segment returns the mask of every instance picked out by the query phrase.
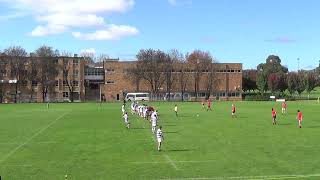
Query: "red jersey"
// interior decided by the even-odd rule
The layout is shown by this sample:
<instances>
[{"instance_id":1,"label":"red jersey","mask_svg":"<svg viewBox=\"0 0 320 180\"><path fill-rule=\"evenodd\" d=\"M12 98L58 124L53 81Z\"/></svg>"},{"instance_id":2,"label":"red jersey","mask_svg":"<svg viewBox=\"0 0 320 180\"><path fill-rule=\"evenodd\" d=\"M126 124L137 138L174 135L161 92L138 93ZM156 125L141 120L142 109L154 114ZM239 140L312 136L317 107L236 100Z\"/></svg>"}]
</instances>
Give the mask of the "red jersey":
<instances>
[{"instance_id":1,"label":"red jersey","mask_svg":"<svg viewBox=\"0 0 320 180\"><path fill-rule=\"evenodd\" d=\"M302 113L303 112L298 112L297 117L299 121L302 121L303 116Z\"/></svg>"},{"instance_id":2,"label":"red jersey","mask_svg":"<svg viewBox=\"0 0 320 180\"><path fill-rule=\"evenodd\" d=\"M208 100L208 107L211 107L211 101Z\"/></svg>"},{"instance_id":3,"label":"red jersey","mask_svg":"<svg viewBox=\"0 0 320 180\"><path fill-rule=\"evenodd\" d=\"M276 115L276 111L274 110L272 110L272 117L275 117Z\"/></svg>"},{"instance_id":4,"label":"red jersey","mask_svg":"<svg viewBox=\"0 0 320 180\"><path fill-rule=\"evenodd\" d=\"M287 107L286 103L282 103L282 108L286 108Z\"/></svg>"}]
</instances>

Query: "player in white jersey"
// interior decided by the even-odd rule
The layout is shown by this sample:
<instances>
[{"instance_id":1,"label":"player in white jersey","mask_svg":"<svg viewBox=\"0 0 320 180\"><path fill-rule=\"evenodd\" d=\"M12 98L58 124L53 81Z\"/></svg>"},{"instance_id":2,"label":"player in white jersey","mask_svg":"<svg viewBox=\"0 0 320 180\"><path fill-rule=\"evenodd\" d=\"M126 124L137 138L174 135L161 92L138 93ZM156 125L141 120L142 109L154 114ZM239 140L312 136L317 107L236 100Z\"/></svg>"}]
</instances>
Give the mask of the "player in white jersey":
<instances>
[{"instance_id":1,"label":"player in white jersey","mask_svg":"<svg viewBox=\"0 0 320 180\"><path fill-rule=\"evenodd\" d=\"M123 116L125 113L125 104L123 104L121 108L122 114Z\"/></svg>"},{"instance_id":2,"label":"player in white jersey","mask_svg":"<svg viewBox=\"0 0 320 180\"><path fill-rule=\"evenodd\" d=\"M147 115L148 109L149 108L145 107L143 113L143 118L146 119L147 119Z\"/></svg>"},{"instance_id":3,"label":"player in white jersey","mask_svg":"<svg viewBox=\"0 0 320 180\"><path fill-rule=\"evenodd\" d=\"M152 133L155 133L157 124L157 116L154 112L153 115L151 117L152 131Z\"/></svg>"},{"instance_id":4,"label":"player in white jersey","mask_svg":"<svg viewBox=\"0 0 320 180\"><path fill-rule=\"evenodd\" d=\"M161 151L161 146L162 142L164 139L162 130L162 126L160 126L156 133L156 136L158 144L158 151Z\"/></svg>"},{"instance_id":5,"label":"player in white jersey","mask_svg":"<svg viewBox=\"0 0 320 180\"><path fill-rule=\"evenodd\" d=\"M126 111L123 117L127 128L129 129L130 127L130 122L129 121L127 112Z\"/></svg>"}]
</instances>

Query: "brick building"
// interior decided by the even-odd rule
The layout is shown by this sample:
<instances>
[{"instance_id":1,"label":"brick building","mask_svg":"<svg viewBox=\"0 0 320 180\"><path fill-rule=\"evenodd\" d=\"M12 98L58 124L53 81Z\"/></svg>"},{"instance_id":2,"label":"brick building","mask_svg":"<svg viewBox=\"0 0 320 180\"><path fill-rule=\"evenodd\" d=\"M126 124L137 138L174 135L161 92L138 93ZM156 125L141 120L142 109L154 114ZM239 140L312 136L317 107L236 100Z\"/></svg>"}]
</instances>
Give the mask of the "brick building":
<instances>
[{"instance_id":1,"label":"brick building","mask_svg":"<svg viewBox=\"0 0 320 180\"><path fill-rule=\"evenodd\" d=\"M10 57L4 55L0 55L0 102L14 102L15 98L19 102L41 102L45 101L58 102L71 101L72 97L75 102L92 101L98 101L102 99L109 101L122 101L126 93L133 92L152 92L150 86L144 79L136 80L128 75L127 70L136 66L137 61L121 61L118 59L109 59L99 63L88 62L84 58L75 56L73 57L50 57L50 61L53 61L58 72L52 83L54 83L53 88L48 91L47 96L43 98L42 84L37 81L39 81L35 75L28 78L17 79L12 72L10 61ZM210 98L225 100L241 100L242 78L242 64L238 63L214 63L214 80L213 87ZM188 83L186 84L185 93L190 95L192 101L197 96L201 99L205 98L208 93L207 88L208 76L208 72L202 70L199 80L197 94L195 92L194 68L191 66L187 72ZM31 56L23 58L23 70L27 73L31 71L31 61L39 58ZM179 81L175 80L172 85L171 93L180 93ZM166 84L164 83L159 89L158 97L163 98L166 94ZM173 70L173 76L179 76L179 66L176 65ZM17 80L19 85L17 86Z\"/></svg>"},{"instance_id":2,"label":"brick building","mask_svg":"<svg viewBox=\"0 0 320 180\"><path fill-rule=\"evenodd\" d=\"M115 60L111 61L104 61L105 75L105 83L101 87L101 92L108 102L109 101L122 100L126 93L133 92L152 92L147 82L143 80L137 81L133 79L126 74L127 70L136 66L137 61L122 61ZM212 92L210 98L224 100L241 100L242 80L242 63L213 63L214 71L214 82ZM201 74L199 81L199 86L197 96L201 99L207 97L207 90L208 72L203 71ZM186 88L186 93L190 94L192 100L196 97L194 85L195 84L193 76L194 71L191 67L190 69L188 82ZM179 81L175 80L172 87L171 93L180 93L179 85ZM166 87L165 82L160 89L160 93L163 97L166 93ZM178 76L179 72L178 66L175 66L173 74Z\"/></svg>"}]
</instances>

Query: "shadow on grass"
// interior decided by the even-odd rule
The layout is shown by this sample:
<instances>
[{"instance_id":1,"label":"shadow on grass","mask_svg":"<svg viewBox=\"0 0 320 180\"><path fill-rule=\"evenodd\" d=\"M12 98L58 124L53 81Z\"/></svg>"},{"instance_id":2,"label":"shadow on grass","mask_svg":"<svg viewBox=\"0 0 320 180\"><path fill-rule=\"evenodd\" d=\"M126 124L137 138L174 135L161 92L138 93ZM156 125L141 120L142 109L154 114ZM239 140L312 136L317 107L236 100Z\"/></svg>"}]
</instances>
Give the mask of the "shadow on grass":
<instances>
[{"instance_id":1,"label":"shadow on grass","mask_svg":"<svg viewBox=\"0 0 320 180\"><path fill-rule=\"evenodd\" d=\"M165 131L164 133L169 134L173 133L172 134L176 133L180 133L177 131Z\"/></svg>"},{"instance_id":2,"label":"shadow on grass","mask_svg":"<svg viewBox=\"0 0 320 180\"><path fill-rule=\"evenodd\" d=\"M319 128L320 130L320 125L316 125L314 126L309 126L305 128Z\"/></svg>"},{"instance_id":3,"label":"shadow on grass","mask_svg":"<svg viewBox=\"0 0 320 180\"><path fill-rule=\"evenodd\" d=\"M284 126L291 125L293 123L281 123L277 125Z\"/></svg>"},{"instance_id":4,"label":"shadow on grass","mask_svg":"<svg viewBox=\"0 0 320 180\"><path fill-rule=\"evenodd\" d=\"M194 149L168 149L164 151L168 152L188 152L196 150Z\"/></svg>"},{"instance_id":5,"label":"shadow on grass","mask_svg":"<svg viewBox=\"0 0 320 180\"><path fill-rule=\"evenodd\" d=\"M145 129L147 128L138 127L134 127L136 128L131 128L129 129L138 130Z\"/></svg>"}]
</instances>

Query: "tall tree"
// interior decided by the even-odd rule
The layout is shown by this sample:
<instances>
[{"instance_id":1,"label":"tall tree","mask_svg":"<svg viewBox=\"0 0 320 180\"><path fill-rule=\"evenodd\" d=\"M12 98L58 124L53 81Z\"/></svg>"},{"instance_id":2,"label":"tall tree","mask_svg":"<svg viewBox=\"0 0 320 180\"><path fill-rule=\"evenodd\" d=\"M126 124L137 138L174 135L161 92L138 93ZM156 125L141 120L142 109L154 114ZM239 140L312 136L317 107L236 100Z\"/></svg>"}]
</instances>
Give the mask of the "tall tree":
<instances>
[{"instance_id":1,"label":"tall tree","mask_svg":"<svg viewBox=\"0 0 320 180\"><path fill-rule=\"evenodd\" d=\"M35 88L37 88L39 79L38 72L38 65L39 65L37 60L36 57L30 56L29 61L29 65L27 75L27 79L30 83L31 81L31 85L29 86L30 96L29 102L32 102L33 96L35 92Z\"/></svg>"},{"instance_id":2,"label":"tall tree","mask_svg":"<svg viewBox=\"0 0 320 180\"><path fill-rule=\"evenodd\" d=\"M164 75L163 74L165 66L165 60L167 57L166 53L163 52L159 50L147 49L148 50L141 49L137 55L138 62L137 64L137 68L141 73L141 77L148 83L153 94L157 95L165 81Z\"/></svg>"},{"instance_id":3,"label":"tall tree","mask_svg":"<svg viewBox=\"0 0 320 180\"><path fill-rule=\"evenodd\" d=\"M306 90L308 93L308 94L312 93L310 92L313 91L317 84L316 85L317 77L316 79L316 74L312 72L307 72L306 77Z\"/></svg>"},{"instance_id":4,"label":"tall tree","mask_svg":"<svg viewBox=\"0 0 320 180\"><path fill-rule=\"evenodd\" d=\"M11 72L11 78L17 80L15 84L15 91L14 102L17 103L17 100L18 90L22 82L25 81L25 80L27 73L26 65L27 61L26 62L27 58L26 59L27 54L26 50L20 46L12 46L4 50L4 53L8 56L9 64Z\"/></svg>"},{"instance_id":5,"label":"tall tree","mask_svg":"<svg viewBox=\"0 0 320 180\"><path fill-rule=\"evenodd\" d=\"M63 63L63 84L67 86L69 91L69 100L72 102L74 102L74 95L75 87L79 85L79 83L80 82L76 81L76 77L80 76L79 75L79 71L76 68L77 64L78 66L79 60L77 59L72 59L72 62L69 57L62 57Z\"/></svg>"},{"instance_id":6,"label":"tall tree","mask_svg":"<svg viewBox=\"0 0 320 180\"><path fill-rule=\"evenodd\" d=\"M306 91L306 77L304 73L300 72L299 71L297 78L296 90L298 93L300 97L301 95L301 94L305 89Z\"/></svg>"},{"instance_id":7,"label":"tall tree","mask_svg":"<svg viewBox=\"0 0 320 180\"><path fill-rule=\"evenodd\" d=\"M204 71L209 62L212 62L212 57L210 53L205 51L197 50L196 50L189 54L187 56L187 60L188 62L191 66L193 72L194 86L194 91L196 99L197 100L200 87L199 88L200 83L200 79L203 73L204 73L203 69Z\"/></svg>"},{"instance_id":8,"label":"tall tree","mask_svg":"<svg viewBox=\"0 0 320 180\"><path fill-rule=\"evenodd\" d=\"M252 69L250 70L244 70L243 73L242 85L243 91L252 91L257 89L256 80L257 82L257 70L252 70Z\"/></svg>"},{"instance_id":9,"label":"tall tree","mask_svg":"<svg viewBox=\"0 0 320 180\"><path fill-rule=\"evenodd\" d=\"M280 57L275 55L271 55L267 57L266 62L267 63L262 63L257 66L258 75L257 80L257 85L260 92L265 92L268 88L268 86L267 81L270 74L275 73L279 73L283 75L284 74L288 72L288 68L284 66L281 65L281 59L279 58Z\"/></svg>"},{"instance_id":10,"label":"tall tree","mask_svg":"<svg viewBox=\"0 0 320 180\"><path fill-rule=\"evenodd\" d=\"M48 100L48 93L53 91L55 86L55 79L57 76L59 72L58 57L55 57L55 55L54 50L50 47L43 45L36 50L36 54L38 61L38 75L39 83L41 88L42 96L42 101L45 102Z\"/></svg>"},{"instance_id":11,"label":"tall tree","mask_svg":"<svg viewBox=\"0 0 320 180\"><path fill-rule=\"evenodd\" d=\"M291 72L292 73L288 73L287 77L287 81L288 89L289 92L292 96L296 91L297 84L298 78L297 73Z\"/></svg>"},{"instance_id":12,"label":"tall tree","mask_svg":"<svg viewBox=\"0 0 320 180\"><path fill-rule=\"evenodd\" d=\"M181 100L184 101L184 94L186 93L186 89L187 85L191 78L190 73L190 69L188 68L188 64L186 60L186 57L188 56L184 56L181 52L177 53L177 67L178 71L177 75L177 79L179 83L179 87L181 94Z\"/></svg>"}]
</instances>

